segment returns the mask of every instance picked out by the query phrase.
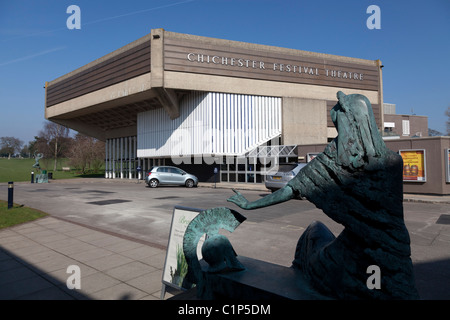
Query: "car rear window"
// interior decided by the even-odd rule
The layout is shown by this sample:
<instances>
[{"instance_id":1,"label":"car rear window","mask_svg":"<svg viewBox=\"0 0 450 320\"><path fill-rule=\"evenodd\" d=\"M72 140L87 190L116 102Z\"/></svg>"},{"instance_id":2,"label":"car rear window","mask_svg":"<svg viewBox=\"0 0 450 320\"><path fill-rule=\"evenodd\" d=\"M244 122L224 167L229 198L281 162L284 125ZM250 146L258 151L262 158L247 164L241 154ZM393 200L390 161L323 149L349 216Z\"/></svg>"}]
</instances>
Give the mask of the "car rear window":
<instances>
[{"instance_id":1,"label":"car rear window","mask_svg":"<svg viewBox=\"0 0 450 320\"><path fill-rule=\"evenodd\" d=\"M289 172L296 168L297 166L297 164L281 164L283 165L279 165L278 172Z\"/></svg>"}]
</instances>

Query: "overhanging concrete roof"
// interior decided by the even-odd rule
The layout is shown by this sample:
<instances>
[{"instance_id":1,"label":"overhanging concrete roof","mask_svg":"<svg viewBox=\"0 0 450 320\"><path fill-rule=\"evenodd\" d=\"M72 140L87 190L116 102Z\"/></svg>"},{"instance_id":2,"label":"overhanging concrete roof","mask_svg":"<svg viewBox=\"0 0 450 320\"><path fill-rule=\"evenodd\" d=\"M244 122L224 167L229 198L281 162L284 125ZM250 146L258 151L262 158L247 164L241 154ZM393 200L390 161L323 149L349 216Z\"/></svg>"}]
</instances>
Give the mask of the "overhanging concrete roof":
<instances>
[{"instance_id":1,"label":"overhanging concrete roof","mask_svg":"<svg viewBox=\"0 0 450 320\"><path fill-rule=\"evenodd\" d=\"M380 61L353 58L211 38L169 32L162 29L153 29L149 34L111 53L57 79L46 83L46 99L45 118L63 124L75 130L103 140L110 138L132 135L136 135L137 113L163 107L172 120L179 116L179 102L185 94L191 91L209 91L261 95L300 97L311 99L334 100L337 90L365 94L374 105L382 101Z\"/></svg>"}]
</instances>

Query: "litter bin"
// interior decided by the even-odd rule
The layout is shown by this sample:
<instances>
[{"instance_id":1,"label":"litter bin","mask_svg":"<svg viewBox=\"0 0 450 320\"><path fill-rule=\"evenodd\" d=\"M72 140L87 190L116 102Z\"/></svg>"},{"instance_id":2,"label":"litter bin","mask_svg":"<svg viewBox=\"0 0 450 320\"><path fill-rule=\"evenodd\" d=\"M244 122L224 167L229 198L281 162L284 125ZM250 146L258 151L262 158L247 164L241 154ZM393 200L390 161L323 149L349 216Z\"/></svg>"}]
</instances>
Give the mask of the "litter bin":
<instances>
[{"instance_id":1,"label":"litter bin","mask_svg":"<svg viewBox=\"0 0 450 320\"><path fill-rule=\"evenodd\" d=\"M53 172L49 172L48 175L48 179L53 179L53 178L52 175L53 177Z\"/></svg>"}]
</instances>

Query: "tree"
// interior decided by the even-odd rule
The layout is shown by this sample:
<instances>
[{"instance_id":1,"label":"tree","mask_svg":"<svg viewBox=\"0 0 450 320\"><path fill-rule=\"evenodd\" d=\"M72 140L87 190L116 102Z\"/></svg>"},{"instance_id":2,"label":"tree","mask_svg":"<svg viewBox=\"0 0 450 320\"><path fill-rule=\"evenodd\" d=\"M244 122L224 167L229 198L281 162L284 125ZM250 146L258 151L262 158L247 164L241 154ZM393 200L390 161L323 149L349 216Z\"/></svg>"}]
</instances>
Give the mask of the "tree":
<instances>
[{"instance_id":1,"label":"tree","mask_svg":"<svg viewBox=\"0 0 450 320\"><path fill-rule=\"evenodd\" d=\"M16 154L14 153L20 152L23 143L24 142L19 139L14 137L1 137L0 140L0 145L1 153L9 154L8 155L8 159L10 159L11 155L12 154Z\"/></svg>"},{"instance_id":2,"label":"tree","mask_svg":"<svg viewBox=\"0 0 450 320\"><path fill-rule=\"evenodd\" d=\"M35 136L33 141L29 141L27 146L29 154L30 154L30 159L32 154L33 156L36 151L37 153L37 144L39 137L37 136Z\"/></svg>"},{"instance_id":3,"label":"tree","mask_svg":"<svg viewBox=\"0 0 450 320\"><path fill-rule=\"evenodd\" d=\"M428 131L428 136L443 136L443 134L439 131L429 128Z\"/></svg>"},{"instance_id":4,"label":"tree","mask_svg":"<svg viewBox=\"0 0 450 320\"><path fill-rule=\"evenodd\" d=\"M70 164L74 167L82 172L83 174L89 172L87 171L97 172L103 164L105 156L105 146L104 142L88 136L78 133L77 133L73 141L71 149L69 153Z\"/></svg>"},{"instance_id":5,"label":"tree","mask_svg":"<svg viewBox=\"0 0 450 320\"><path fill-rule=\"evenodd\" d=\"M24 145L20 151L20 156L24 158L29 157L27 158L31 158L31 156L28 145Z\"/></svg>"},{"instance_id":6,"label":"tree","mask_svg":"<svg viewBox=\"0 0 450 320\"><path fill-rule=\"evenodd\" d=\"M36 145L38 151L44 154L44 157L50 158L54 158L54 166L53 170L56 171L57 167L57 162L58 158L64 155L64 151L66 151L70 142L69 132L70 132L69 128L56 123L47 121L44 126L44 129L39 132L39 136L37 139Z\"/></svg>"}]
</instances>

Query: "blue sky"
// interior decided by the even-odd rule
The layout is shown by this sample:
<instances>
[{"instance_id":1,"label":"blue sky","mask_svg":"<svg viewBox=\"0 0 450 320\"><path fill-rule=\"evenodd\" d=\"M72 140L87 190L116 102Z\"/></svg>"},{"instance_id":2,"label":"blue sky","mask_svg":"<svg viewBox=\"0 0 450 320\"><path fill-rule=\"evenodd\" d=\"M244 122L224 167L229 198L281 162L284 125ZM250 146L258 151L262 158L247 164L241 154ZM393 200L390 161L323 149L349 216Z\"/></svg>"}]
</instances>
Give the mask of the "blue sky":
<instances>
[{"instance_id":1,"label":"blue sky","mask_svg":"<svg viewBox=\"0 0 450 320\"><path fill-rule=\"evenodd\" d=\"M88 63L149 33L154 28L163 28L170 31L261 44L382 61L383 65L384 102L397 104L397 114L413 114L429 116L429 127L445 133L446 110L450 103L450 0L411 1L395 0L332 0L286 1L280 0L139 0L120 1L90 0L80 1L50 0L0 0L0 136L14 136L28 143L44 126L44 81L50 81ZM65 24L70 15L65 10L73 4L81 8L81 30L69 30ZM370 5L378 5L381 10L381 29L369 30L365 24L370 15L365 12Z\"/></svg>"}]
</instances>

